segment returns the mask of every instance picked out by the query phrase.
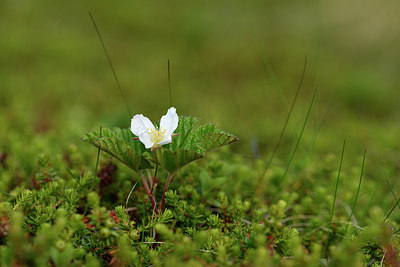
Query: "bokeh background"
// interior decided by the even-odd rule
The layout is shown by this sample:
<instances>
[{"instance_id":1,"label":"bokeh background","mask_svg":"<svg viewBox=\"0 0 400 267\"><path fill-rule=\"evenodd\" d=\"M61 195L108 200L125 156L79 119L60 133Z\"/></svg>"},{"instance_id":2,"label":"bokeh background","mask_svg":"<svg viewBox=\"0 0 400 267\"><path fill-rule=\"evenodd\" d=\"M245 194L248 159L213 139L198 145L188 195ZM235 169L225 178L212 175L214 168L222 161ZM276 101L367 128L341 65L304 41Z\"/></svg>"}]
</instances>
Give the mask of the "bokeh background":
<instances>
[{"instance_id":1,"label":"bokeh background","mask_svg":"<svg viewBox=\"0 0 400 267\"><path fill-rule=\"evenodd\" d=\"M400 163L400 111L399 98L400 37L399 16L400 2L394 0L384 1L365 0L307 1L238 1L108 1L30 1L0 0L0 105L2 134L2 150L6 149L8 135L13 132L22 137L51 135L62 140L61 147L76 144L79 148L88 146L78 139L86 132L103 127L129 127L130 117L116 85L97 35L88 15L89 10L94 15L133 113L143 113L154 121L160 118L170 105L168 85L167 60L171 61L172 104L177 108L178 114L197 116L241 137L241 141L233 146L231 152L247 157L269 157L277 141L301 77L305 56L308 60L304 83L286 133L274 164L285 163L296 142L315 88L319 89L295 162L301 162L304 158L317 163L320 157L339 154L344 138L348 143L344 162L355 168L354 162L360 162L363 151L367 149L367 172L370 179L391 179L395 187ZM389 194L386 201L392 200Z\"/></svg>"}]
</instances>

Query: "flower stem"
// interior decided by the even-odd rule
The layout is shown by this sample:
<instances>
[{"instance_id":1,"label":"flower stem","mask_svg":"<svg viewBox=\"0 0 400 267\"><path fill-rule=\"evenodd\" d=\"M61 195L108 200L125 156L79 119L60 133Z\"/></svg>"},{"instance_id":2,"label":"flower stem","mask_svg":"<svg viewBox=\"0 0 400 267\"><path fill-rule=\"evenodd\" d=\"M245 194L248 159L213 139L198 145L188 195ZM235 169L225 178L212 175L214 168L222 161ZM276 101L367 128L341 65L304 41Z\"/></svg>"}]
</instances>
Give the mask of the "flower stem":
<instances>
[{"instance_id":1,"label":"flower stem","mask_svg":"<svg viewBox=\"0 0 400 267\"><path fill-rule=\"evenodd\" d=\"M165 211L164 210L165 202L165 195L168 190L169 186L170 183L174 175L172 173L168 173L168 175L164 189L161 202L161 212Z\"/></svg>"},{"instance_id":2,"label":"flower stem","mask_svg":"<svg viewBox=\"0 0 400 267\"><path fill-rule=\"evenodd\" d=\"M149 170L147 170L147 177L150 188L153 189L153 177Z\"/></svg>"},{"instance_id":3,"label":"flower stem","mask_svg":"<svg viewBox=\"0 0 400 267\"><path fill-rule=\"evenodd\" d=\"M156 188L157 182L157 177L158 167L159 165L157 164L154 172L154 176L151 177L152 183L151 189L151 193L155 192L154 191L155 186Z\"/></svg>"},{"instance_id":4,"label":"flower stem","mask_svg":"<svg viewBox=\"0 0 400 267\"><path fill-rule=\"evenodd\" d=\"M152 194L146 181L146 179L142 172L139 173L145 190L148 196L152 206L154 210L157 215L159 214L154 197Z\"/></svg>"}]
</instances>

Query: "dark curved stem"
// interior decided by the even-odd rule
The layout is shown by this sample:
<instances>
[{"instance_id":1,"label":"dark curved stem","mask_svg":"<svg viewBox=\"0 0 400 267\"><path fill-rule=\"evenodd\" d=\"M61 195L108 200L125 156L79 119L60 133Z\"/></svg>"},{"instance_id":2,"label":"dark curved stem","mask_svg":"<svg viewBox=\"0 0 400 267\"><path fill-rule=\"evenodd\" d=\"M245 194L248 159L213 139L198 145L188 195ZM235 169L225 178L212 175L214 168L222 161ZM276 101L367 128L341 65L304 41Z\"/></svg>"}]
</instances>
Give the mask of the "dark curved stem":
<instances>
[{"instance_id":1,"label":"dark curved stem","mask_svg":"<svg viewBox=\"0 0 400 267\"><path fill-rule=\"evenodd\" d=\"M165 202L165 195L168 190L169 186L170 183L174 175L172 173L168 173L168 175L164 189L162 198L161 203L161 212L165 211L164 210Z\"/></svg>"}]
</instances>

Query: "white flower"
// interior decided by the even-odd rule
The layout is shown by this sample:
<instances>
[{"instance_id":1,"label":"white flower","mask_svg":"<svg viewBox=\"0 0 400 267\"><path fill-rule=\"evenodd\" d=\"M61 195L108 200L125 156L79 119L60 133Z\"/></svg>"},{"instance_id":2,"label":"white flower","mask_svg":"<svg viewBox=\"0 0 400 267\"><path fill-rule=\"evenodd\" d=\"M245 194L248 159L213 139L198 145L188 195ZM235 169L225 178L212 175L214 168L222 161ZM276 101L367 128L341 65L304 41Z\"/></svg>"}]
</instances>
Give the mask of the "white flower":
<instances>
[{"instance_id":1,"label":"white flower","mask_svg":"<svg viewBox=\"0 0 400 267\"><path fill-rule=\"evenodd\" d=\"M131 123L131 129L132 133L138 136L139 140L144 144L146 148L150 148L159 145L164 145L172 142L172 134L176 129L178 125L179 118L174 107L168 108L167 115L162 116L159 129L156 129L150 120L146 117L141 114L137 114L132 118Z\"/></svg>"}]
</instances>

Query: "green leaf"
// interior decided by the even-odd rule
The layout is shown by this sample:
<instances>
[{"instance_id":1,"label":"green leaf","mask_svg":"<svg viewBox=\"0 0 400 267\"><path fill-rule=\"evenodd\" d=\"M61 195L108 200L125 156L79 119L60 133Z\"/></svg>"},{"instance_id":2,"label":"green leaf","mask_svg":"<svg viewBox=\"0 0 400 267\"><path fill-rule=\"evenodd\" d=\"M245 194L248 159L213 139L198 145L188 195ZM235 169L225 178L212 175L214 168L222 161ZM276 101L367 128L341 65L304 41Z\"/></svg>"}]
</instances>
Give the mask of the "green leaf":
<instances>
[{"instance_id":1,"label":"green leaf","mask_svg":"<svg viewBox=\"0 0 400 267\"><path fill-rule=\"evenodd\" d=\"M173 137L173 142L169 145L164 147L171 149L172 151L176 151L179 149L191 150L200 153L204 152L199 144L199 136L192 133L194 133L199 122L200 121L196 118L188 116L181 116L179 120L178 126L174 133L177 135Z\"/></svg>"},{"instance_id":2,"label":"green leaf","mask_svg":"<svg viewBox=\"0 0 400 267\"><path fill-rule=\"evenodd\" d=\"M178 135L174 137L172 143L157 149L153 156L153 161L160 165L169 172L174 172L192 161L202 158L209 152L218 148L235 142L239 140L237 137L223 131L217 129L215 125L209 124L198 126L199 120L193 117L180 116L178 127L174 133Z\"/></svg>"},{"instance_id":3,"label":"green leaf","mask_svg":"<svg viewBox=\"0 0 400 267\"><path fill-rule=\"evenodd\" d=\"M180 149L176 151L172 151L168 149L161 148L157 149L153 155L153 161L154 161L161 166L167 171L171 173L181 168L191 162L195 160L199 159L203 157L203 155L196 152L190 150Z\"/></svg>"},{"instance_id":4,"label":"green leaf","mask_svg":"<svg viewBox=\"0 0 400 267\"><path fill-rule=\"evenodd\" d=\"M82 137L82 141L86 142L93 145L98 148L114 157L136 172L138 172L143 169L147 169L152 168L149 161L145 157L143 154L146 150L144 146L140 141L131 139L135 137L131 132L130 129L125 129L115 128L112 130L105 128L100 131L100 130L89 133Z\"/></svg>"},{"instance_id":5,"label":"green leaf","mask_svg":"<svg viewBox=\"0 0 400 267\"><path fill-rule=\"evenodd\" d=\"M207 153L212 151L223 146L236 142L240 139L239 138L227 132L217 129L215 125L213 124L208 124L200 126L196 129L196 133L195 134L199 136L201 140L201 146L203 150Z\"/></svg>"},{"instance_id":6,"label":"green leaf","mask_svg":"<svg viewBox=\"0 0 400 267\"><path fill-rule=\"evenodd\" d=\"M85 135L82 140L99 148L116 158L132 169L137 172L143 169L151 168L149 160L159 165L169 172L174 172L193 161L204 157L207 153L225 145L238 141L237 137L221 130L217 129L215 125L211 124L199 125L199 119L188 116L181 116L176 130L175 130L172 143L163 146L155 149L155 151L146 150L143 144L137 140L132 140L135 136L131 133L130 129L123 129L115 128L114 130L104 129L101 131L96 131Z\"/></svg>"}]
</instances>

